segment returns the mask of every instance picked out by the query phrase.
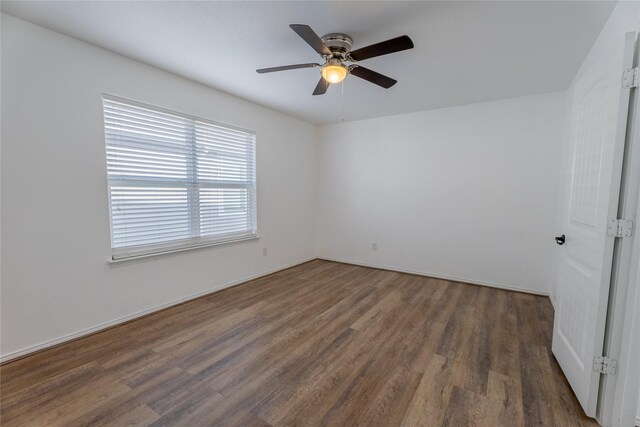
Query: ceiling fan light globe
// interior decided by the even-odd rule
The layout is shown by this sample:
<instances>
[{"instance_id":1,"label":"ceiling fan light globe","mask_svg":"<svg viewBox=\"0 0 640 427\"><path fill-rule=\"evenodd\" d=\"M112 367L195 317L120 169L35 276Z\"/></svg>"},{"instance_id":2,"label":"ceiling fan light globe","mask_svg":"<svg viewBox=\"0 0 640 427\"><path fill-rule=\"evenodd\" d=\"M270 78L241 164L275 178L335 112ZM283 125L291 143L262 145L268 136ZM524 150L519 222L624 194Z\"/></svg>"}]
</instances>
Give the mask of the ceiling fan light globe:
<instances>
[{"instance_id":1,"label":"ceiling fan light globe","mask_svg":"<svg viewBox=\"0 0 640 427\"><path fill-rule=\"evenodd\" d=\"M348 73L348 69L344 65L340 64L328 64L322 68L321 73L324 79L328 82L332 84L339 83L345 79Z\"/></svg>"}]
</instances>

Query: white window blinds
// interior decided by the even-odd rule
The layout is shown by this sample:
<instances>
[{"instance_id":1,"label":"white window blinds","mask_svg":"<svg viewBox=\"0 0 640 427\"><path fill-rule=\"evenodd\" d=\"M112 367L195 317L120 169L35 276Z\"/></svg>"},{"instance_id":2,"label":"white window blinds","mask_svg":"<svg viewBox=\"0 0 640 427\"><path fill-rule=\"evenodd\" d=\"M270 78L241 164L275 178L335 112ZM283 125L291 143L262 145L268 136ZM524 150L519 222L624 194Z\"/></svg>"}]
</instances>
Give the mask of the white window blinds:
<instances>
[{"instance_id":1,"label":"white window blinds","mask_svg":"<svg viewBox=\"0 0 640 427\"><path fill-rule=\"evenodd\" d=\"M256 237L255 133L117 98L104 96L103 100L110 208L112 256L114 260Z\"/></svg>"}]
</instances>

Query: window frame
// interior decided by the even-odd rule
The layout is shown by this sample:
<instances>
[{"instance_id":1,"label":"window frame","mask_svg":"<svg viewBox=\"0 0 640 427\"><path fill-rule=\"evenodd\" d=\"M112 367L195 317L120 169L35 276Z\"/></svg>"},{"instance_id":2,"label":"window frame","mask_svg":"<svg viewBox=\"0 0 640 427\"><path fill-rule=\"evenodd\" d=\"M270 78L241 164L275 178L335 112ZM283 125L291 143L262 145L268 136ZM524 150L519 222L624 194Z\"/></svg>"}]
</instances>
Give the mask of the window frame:
<instances>
[{"instance_id":1,"label":"window frame","mask_svg":"<svg viewBox=\"0 0 640 427\"><path fill-rule=\"evenodd\" d=\"M197 122L235 131L242 132L253 136L252 150L253 162L253 185L235 185L229 186L206 183L197 183L197 178L190 178L193 182L184 181L180 182L153 178L139 180L140 188L148 187L169 188L185 188L189 200L188 205L191 237L149 244L113 247L113 232L112 187L123 186L135 187L136 180L118 179L110 179L108 170L109 160L105 156L109 221L111 256L110 263L114 263L141 258L154 257L172 253L251 240L259 239L258 228L257 167L256 148L257 136L255 131L168 109L117 96L103 93L101 98L104 147L108 150L107 128L105 118L105 101L112 101L180 117L191 124L191 131L195 130ZM193 234L195 229L200 233L199 223L202 210L199 202L194 204L191 200L195 194L199 200L198 190L202 188L222 189L227 188L245 188L250 192L251 196L247 214L254 229L241 232L201 236ZM186 163L192 166L186 170L187 175L192 177L197 167L196 147L197 139L193 136L184 138L190 145L189 151L193 152L193 157Z\"/></svg>"}]
</instances>

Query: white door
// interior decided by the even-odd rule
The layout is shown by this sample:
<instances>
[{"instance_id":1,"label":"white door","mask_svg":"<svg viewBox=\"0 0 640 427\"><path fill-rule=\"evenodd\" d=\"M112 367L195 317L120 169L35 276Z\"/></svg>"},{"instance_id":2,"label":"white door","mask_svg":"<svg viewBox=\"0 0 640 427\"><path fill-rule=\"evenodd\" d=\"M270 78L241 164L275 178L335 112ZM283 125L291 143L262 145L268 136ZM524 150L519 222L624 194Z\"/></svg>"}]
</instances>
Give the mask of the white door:
<instances>
[{"instance_id":1,"label":"white door","mask_svg":"<svg viewBox=\"0 0 640 427\"><path fill-rule=\"evenodd\" d=\"M600 375L592 369L594 356L602 356L613 251L614 238L607 235L607 220L616 218L629 102L629 89L622 89L623 70L632 66L636 34L629 33L626 40L621 38L617 49L603 49L591 53L576 78L568 108L570 116L567 137L569 142L563 162L566 174L565 194L561 201L562 216L560 232L565 236L564 244L558 247L556 278L556 307L552 350L587 415L595 416Z\"/></svg>"}]
</instances>

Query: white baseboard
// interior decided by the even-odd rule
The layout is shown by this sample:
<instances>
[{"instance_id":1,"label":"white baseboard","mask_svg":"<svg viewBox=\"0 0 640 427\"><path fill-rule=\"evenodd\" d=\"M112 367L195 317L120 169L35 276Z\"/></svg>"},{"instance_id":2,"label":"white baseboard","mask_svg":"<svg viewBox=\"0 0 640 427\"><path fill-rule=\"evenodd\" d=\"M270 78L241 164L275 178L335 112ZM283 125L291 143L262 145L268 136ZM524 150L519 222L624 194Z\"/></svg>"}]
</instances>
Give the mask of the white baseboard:
<instances>
[{"instance_id":1,"label":"white baseboard","mask_svg":"<svg viewBox=\"0 0 640 427\"><path fill-rule=\"evenodd\" d=\"M543 296L551 296L547 293L522 287L475 280L466 278L462 278L453 276L449 276L425 272L411 270L394 267L381 264L377 265L342 259L322 256L319 256L318 259L349 264L394 271L428 277L475 285L483 286L519 292Z\"/></svg>"},{"instance_id":2,"label":"white baseboard","mask_svg":"<svg viewBox=\"0 0 640 427\"><path fill-rule=\"evenodd\" d=\"M328 257L312 257L265 272L233 281L181 298L162 304L88 328L31 346L5 354L0 356L0 363L5 363L15 359L23 357L35 352L86 336L161 310L232 286L264 276L316 259L321 259L330 261L395 271L429 277L464 283L545 296L550 296L546 293L516 286L474 280L470 279L397 268L391 266L370 264L354 261Z\"/></svg>"},{"instance_id":3,"label":"white baseboard","mask_svg":"<svg viewBox=\"0 0 640 427\"><path fill-rule=\"evenodd\" d=\"M118 325L169 307L192 300L217 291L233 286L289 268L314 260L317 257L312 257L265 272L233 281L181 298L165 303L125 316L88 328L31 346L2 355L0 355L0 363L5 363L15 359L23 357L35 352L86 336Z\"/></svg>"}]
</instances>

